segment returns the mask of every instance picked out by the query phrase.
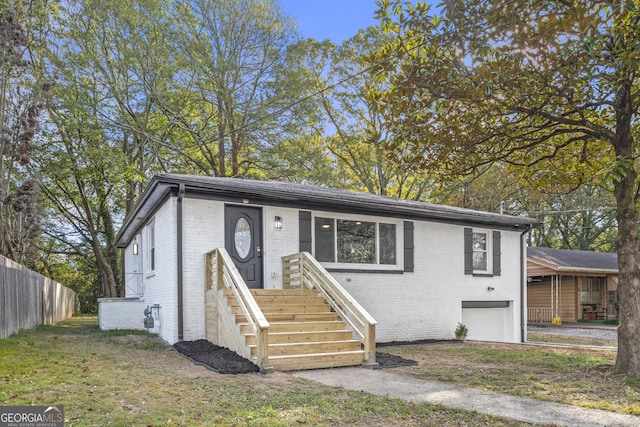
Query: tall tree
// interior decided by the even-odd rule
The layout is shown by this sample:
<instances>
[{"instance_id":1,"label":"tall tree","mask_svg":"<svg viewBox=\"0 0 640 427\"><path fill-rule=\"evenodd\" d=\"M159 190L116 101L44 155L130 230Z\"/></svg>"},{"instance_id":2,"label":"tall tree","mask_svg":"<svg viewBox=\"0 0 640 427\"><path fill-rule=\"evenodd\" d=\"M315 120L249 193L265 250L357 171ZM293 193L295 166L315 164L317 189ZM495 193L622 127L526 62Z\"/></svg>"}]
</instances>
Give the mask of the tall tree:
<instances>
[{"instance_id":1,"label":"tall tree","mask_svg":"<svg viewBox=\"0 0 640 427\"><path fill-rule=\"evenodd\" d=\"M576 187L594 177L613 189L616 201L617 241L619 268L620 321L616 370L635 376L640 375L640 272L638 262L639 241L637 228L638 178L638 71L640 67L640 2L636 0L585 0L569 2L532 2L524 0L451 0L444 3L442 16L430 16L429 7L422 3L414 5L398 1L381 0L380 16L385 27L397 31L397 40L381 50L382 65L390 79L392 89L376 99L387 115L389 125L413 147L410 161L423 167L445 166L453 174L469 172L498 160L522 167L537 181Z\"/></svg>"},{"instance_id":2,"label":"tall tree","mask_svg":"<svg viewBox=\"0 0 640 427\"><path fill-rule=\"evenodd\" d=\"M37 182L27 170L34 149L38 122L50 84L42 81L34 71L32 63L29 58L30 39L21 21L22 11L16 3L11 7L3 7L0 11L0 254L24 264L32 252L39 230L37 205L39 190Z\"/></svg>"},{"instance_id":3,"label":"tall tree","mask_svg":"<svg viewBox=\"0 0 640 427\"><path fill-rule=\"evenodd\" d=\"M390 37L374 26L360 31L340 45L336 45L329 40L317 41L312 39L302 40L289 50L290 70L303 77L314 94L313 100L319 109L322 119L316 125L316 134L323 138L325 147L341 172L343 186L360 189L373 193L403 198L419 199L425 197L432 183L427 174L406 168L399 160L388 155L388 148L395 136L384 125L384 117L375 107L368 94L381 91L384 87L368 69L370 64L366 58L390 41ZM396 141L395 147L402 147L402 141Z\"/></svg>"},{"instance_id":4,"label":"tall tree","mask_svg":"<svg viewBox=\"0 0 640 427\"><path fill-rule=\"evenodd\" d=\"M158 97L174 91L173 82L177 69L175 56L172 52L171 46L173 31L169 17L171 12L168 2L161 0L139 0L132 3L113 0L69 0L59 15L59 53L65 60L54 63L56 67L71 75L91 81L96 87L94 104L97 110L98 118L112 139L119 142L130 170L123 178L126 186L126 212L130 209L138 196L148 173L162 169L167 142L175 127L159 113Z\"/></svg>"},{"instance_id":5,"label":"tall tree","mask_svg":"<svg viewBox=\"0 0 640 427\"><path fill-rule=\"evenodd\" d=\"M295 35L291 19L285 15L274 0L197 0L175 5L175 24L178 36L174 45L183 58L182 72L175 76L185 90L180 98L174 98L164 103L166 115L189 137L186 149L181 154L190 154L188 160L201 173L219 176L245 176L256 165L262 145L271 145L278 136L279 122L270 115L284 105L278 98L272 97L276 71L280 69L286 50Z\"/></svg>"},{"instance_id":6,"label":"tall tree","mask_svg":"<svg viewBox=\"0 0 640 427\"><path fill-rule=\"evenodd\" d=\"M101 296L116 297L121 295L120 261L115 245L116 219L123 216L125 185L128 167L125 157L117 140L113 141L100 119L94 102L98 97L93 92L97 86L85 78L76 81L73 73L67 75L61 74L48 109L51 124L47 129L47 143L34 159L40 171L43 192L49 202L48 216L52 225L47 234L67 247L67 254L83 257L90 262L94 262L100 274Z\"/></svg>"}]
</instances>

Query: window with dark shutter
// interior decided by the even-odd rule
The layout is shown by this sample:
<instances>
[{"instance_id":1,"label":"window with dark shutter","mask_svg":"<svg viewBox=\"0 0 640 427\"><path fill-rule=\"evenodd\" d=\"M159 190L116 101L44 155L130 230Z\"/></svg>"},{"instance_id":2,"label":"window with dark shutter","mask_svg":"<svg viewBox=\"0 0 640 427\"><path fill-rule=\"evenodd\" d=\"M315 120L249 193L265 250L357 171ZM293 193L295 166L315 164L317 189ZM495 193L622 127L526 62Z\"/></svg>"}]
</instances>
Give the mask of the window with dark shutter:
<instances>
[{"instance_id":1,"label":"window with dark shutter","mask_svg":"<svg viewBox=\"0 0 640 427\"><path fill-rule=\"evenodd\" d=\"M501 235L500 231L493 231L478 229L474 229L468 227L464 229L464 273L467 275L490 276L500 276L501 272Z\"/></svg>"}]
</instances>

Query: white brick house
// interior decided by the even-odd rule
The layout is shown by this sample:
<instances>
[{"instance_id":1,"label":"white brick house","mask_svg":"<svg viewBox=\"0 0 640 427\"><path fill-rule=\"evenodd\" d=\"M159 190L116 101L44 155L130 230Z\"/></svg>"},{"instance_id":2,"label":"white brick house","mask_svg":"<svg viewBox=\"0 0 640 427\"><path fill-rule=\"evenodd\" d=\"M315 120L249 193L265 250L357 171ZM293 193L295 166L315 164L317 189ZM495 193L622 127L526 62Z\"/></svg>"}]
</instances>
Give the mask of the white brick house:
<instances>
[{"instance_id":1,"label":"white brick house","mask_svg":"<svg viewBox=\"0 0 640 427\"><path fill-rule=\"evenodd\" d=\"M376 338L378 342L405 341L428 339L452 339L457 323L463 322L469 329L468 339L519 342L525 337L526 307L525 235L537 222L530 219L396 199L369 194L287 183L165 174L154 176L118 234L117 246L124 250L127 300L104 299L100 301L100 326L104 329L130 327L144 330L142 307L149 307L155 321L152 330L169 343L206 338L204 254L216 248L227 248L241 254L234 259L253 259L251 264L237 264L249 287L282 288L282 257L303 251L310 252L377 321Z\"/></svg>"}]
</instances>

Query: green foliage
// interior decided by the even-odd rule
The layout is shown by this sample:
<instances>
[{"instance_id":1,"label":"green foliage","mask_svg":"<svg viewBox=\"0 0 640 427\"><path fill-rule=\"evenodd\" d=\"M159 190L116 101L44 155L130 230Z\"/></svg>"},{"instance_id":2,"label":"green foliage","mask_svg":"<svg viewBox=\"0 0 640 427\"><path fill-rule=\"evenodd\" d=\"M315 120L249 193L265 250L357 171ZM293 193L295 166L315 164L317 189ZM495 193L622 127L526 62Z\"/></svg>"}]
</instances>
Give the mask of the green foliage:
<instances>
[{"instance_id":1,"label":"green foliage","mask_svg":"<svg viewBox=\"0 0 640 427\"><path fill-rule=\"evenodd\" d=\"M32 40L24 23L30 24L34 27L41 27L45 23L37 16L42 6L36 5L32 8L23 8L21 2L8 5L4 5L0 13L0 229L0 254L21 263L30 263L34 253L39 231L38 183L29 169L32 155L37 145L37 133L40 118L51 84L40 76L29 51Z\"/></svg>"},{"instance_id":2,"label":"green foliage","mask_svg":"<svg viewBox=\"0 0 640 427\"><path fill-rule=\"evenodd\" d=\"M615 198L618 235L616 242L620 263L618 290L621 296L621 318L626 327L621 328L617 369L640 376L640 353L630 343L640 340L640 320L635 309L640 302L640 294L635 285L640 245L638 234L638 136L640 44L637 43L640 14L639 1L615 2L588 0L576 3L491 0L454 0L443 5L442 16L432 20L430 8L398 0L380 1L379 15L385 28L396 32L396 39L378 52L378 63L389 88L381 97L379 106L392 133L403 136L409 148L406 162L417 168L446 171L438 176L445 179L475 174L484 167L499 162L509 164L520 172L520 179L547 189L574 189L586 184L611 189Z\"/></svg>"},{"instance_id":3,"label":"green foliage","mask_svg":"<svg viewBox=\"0 0 640 427\"><path fill-rule=\"evenodd\" d=\"M315 132L323 134L324 148L335 164L341 187L396 197L415 199L425 198L431 180L428 175L408 168L398 159L389 155L389 146L394 144L398 147L404 145L393 134L385 131L383 115L376 111L377 97L385 88L370 70L369 57L391 39L375 27L359 30L356 35L337 46L329 41L303 40L291 47L289 54L290 68L298 78L303 79L311 94L315 94L314 102L320 119Z\"/></svg>"},{"instance_id":4,"label":"green foliage","mask_svg":"<svg viewBox=\"0 0 640 427\"><path fill-rule=\"evenodd\" d=\"M384 2L379 12L384 22L397 22L399 38L380 51L379 60L388 60L396 52L401 52L400 61L386 61L383 66L391 86L382 100L382 105L393 131L407 136L414 155L409 158L419 166L437 169L445 163L453 174L473 173L479 165L499 160L527 168L522 170L540 185L580 184L608 170L607 178L622 176L626 167L607 167L616 156L611 153L616 141L615 124L616 109L610 99L623 82L635 83L625 79L631 63L617 61L616 56L629 57L637 47L624 41L634 31L624 26L634 12L620 13L606 4L595 1L584 7L567 7L560 3L540 3L491 1L453 2L446 5L442 18L429 19L430 8L411 7L398 1ZM617 82L613 72L593 73L611 66L621 66ZM607 44L619 39L620 50L608 55ZM589 37L590 51L584 50L583 41ZM621 34L620 25L629 33Z\"/></svg>"},{"instance_id":5,"label":"green foliage","mask_svg":"<svg viewBox=\"0 0 640 427\"><path fill-rule=\"evenodd\" d=\"M456 339L460 340L464 340L467 336L468 334L468 330L467 326L461 323L458 323L454 333Z\"/></svg>"},{"instance_id":6,"label":"green foliage","mask_svg":"<svg viewBox=\"0 0 640 427\"><path fill-rule=\"evenodd\" d=\"M80 256L58 255L53 254L45 256L43 252L41 259L33 265L33 269L57 282L62 284L70 288L76 292L77 303L76 312L79 314L96 314L98 311L98 305L97 300L101 295L99 272L95 264ZM51 242L55 247L60 248L64 246Z\"/></svg>"}]
</instances>

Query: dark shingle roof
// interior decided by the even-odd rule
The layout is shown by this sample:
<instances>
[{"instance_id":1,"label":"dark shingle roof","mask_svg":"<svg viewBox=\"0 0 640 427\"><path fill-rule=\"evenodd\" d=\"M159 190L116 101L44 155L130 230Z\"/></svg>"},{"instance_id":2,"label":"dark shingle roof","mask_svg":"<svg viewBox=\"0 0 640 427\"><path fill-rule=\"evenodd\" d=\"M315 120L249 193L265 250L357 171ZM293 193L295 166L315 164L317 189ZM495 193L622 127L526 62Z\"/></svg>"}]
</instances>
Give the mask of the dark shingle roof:
<instances>
[{"instance_id":1,"label":"dark shingle roof","mask_svg":"<svg viewBox=\"0 0 640 427\"><path fill-rule=\"evenodd\" d=\"M541 261L556 267L558 271L598 270L618 272L617 254L613 253L596 252L580 250L572 250L556 249L540 247L527 247L527 256L532 259Z\"/></svg>"},{"instance_id":2,"label":"dark shingle roof","mask_svg":"<svg viewBox=\"0 0 640 427\"><path fill-rule=\"evenodd\" d=\"M359 192L285 182L169 174L161 174L154 176L133 210L125 220L117 238L119 247L126 246L136 231L155 206L171 191L177 194L178 188L183 187L187 195L197 195L237 203L247 202L251 204L283 206L301 209L322 210L332 212L352 213L420 220L427 220L515 230L525 230L532 226L539 226L539 221L529 218L511 216L388 197Z\"/></svg>"}]
</instances>

